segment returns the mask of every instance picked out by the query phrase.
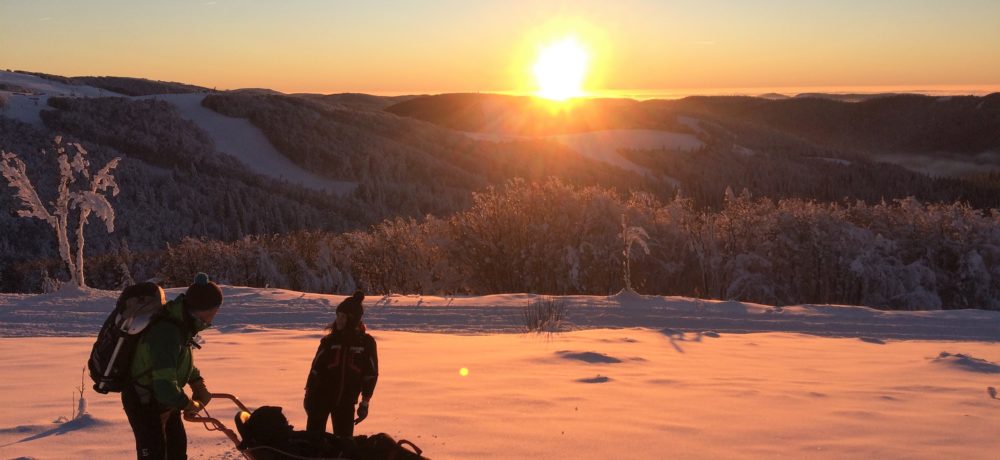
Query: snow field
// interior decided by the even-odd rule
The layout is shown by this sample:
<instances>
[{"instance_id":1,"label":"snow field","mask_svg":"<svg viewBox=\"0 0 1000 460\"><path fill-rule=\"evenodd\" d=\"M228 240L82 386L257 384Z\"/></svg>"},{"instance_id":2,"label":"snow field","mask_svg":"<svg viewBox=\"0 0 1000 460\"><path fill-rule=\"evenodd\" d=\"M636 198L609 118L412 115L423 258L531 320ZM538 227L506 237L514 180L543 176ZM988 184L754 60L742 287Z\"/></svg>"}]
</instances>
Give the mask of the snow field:
<instances>
[{"instance_id":1,"label":"snow field","mask_svg":"<svg viewBox=\"0 0 1000 460\"><path fill-rule=\"evenodd\" d=\"M1000 377L1000 345L993 343L934 341L873 341L778 333L731 334L663 332L644 329L597 329L549 335L519 334L473 335L372 331L379 344L381 375L369 418L357 428L360 433L384 432L413 441L432 458L664 458L678 455L691 458L990 458L999 446L996 416L1000 401L990 399L985 390ZM133 455L131 435L117 396L86 392L93 419L75 425L51 423L59 416L70 416L73 394L92 342L91 337L0 338L0 356L10 378L0 381L0 458L128 458ZM235 393L249 406L280 405L292 423L303 428L302 386L321 332L263 329L252 332L206 332L204 348L194 353L212 391ZM188 423L191 458L237 458L226 438ZM229 424L236 410L224 400L208 405L209 412ZM986 367L969 366L957 353L986 362Z\"/></svg>"}]
</instances>

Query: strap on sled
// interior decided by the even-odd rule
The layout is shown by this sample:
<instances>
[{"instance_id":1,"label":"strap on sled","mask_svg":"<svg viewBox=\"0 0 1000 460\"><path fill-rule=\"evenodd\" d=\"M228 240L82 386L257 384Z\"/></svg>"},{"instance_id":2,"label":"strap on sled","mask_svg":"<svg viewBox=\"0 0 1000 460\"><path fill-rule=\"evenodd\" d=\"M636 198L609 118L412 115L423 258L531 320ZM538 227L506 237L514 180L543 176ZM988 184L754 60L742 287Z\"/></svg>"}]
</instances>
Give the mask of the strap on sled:
<instances>
[{"instance_id":1,"label":"strap on sled","mask_svg":"<svg viewBox=\"0 0 1000 460\"><path fill-rule=\"evenodd\" d=\"M184 414L184 420L189 422L202 423L207 431L219 431L226 435L234 444L238 448L240 444L239 436L232 430L228 428L220 421L209 414L207 408L200 411L205 415L193 414ZM241 411L249 413L247 407L237 398L233 395L224 393L212 393L213 399L217 398L222 399L230 399Z\"/></svg>"},{"instance_id":2,"label":"strap on sled","mask_svg":"<svg viewBox=\"0 0 1000 460\"><path fill-rule=\"evenodd\" d=\"M396 444L402 448L405 448L405 444L411 446L414 452L418 455L422 455L422 451L420 448L410 441L405 439L400 439ZM390 460L395 456L395 452L390 456Z\"/></svg>"}]
</instances>

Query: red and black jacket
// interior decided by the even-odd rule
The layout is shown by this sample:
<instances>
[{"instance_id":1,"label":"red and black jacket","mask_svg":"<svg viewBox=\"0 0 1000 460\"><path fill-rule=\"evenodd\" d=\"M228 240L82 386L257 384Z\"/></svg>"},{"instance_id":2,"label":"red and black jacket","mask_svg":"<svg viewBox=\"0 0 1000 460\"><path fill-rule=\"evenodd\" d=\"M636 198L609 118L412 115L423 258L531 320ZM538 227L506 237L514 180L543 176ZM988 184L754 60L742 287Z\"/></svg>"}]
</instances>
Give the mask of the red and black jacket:
<instances>
[{"instance_id":1,"label":"red and black jacket","mask_svg":"<svg viewBox=\"0 0 1000 460\"><path fill-rule=\"evenodd\" d=\"M359 394L367 399L372 396L377 382L378 372L378 361L375 338L361 330L354 330L336 330L322 339L311 366L306 385L305 405L307 409L330 410L337 406L357 404Z\"/></svg>"}]
</instances>

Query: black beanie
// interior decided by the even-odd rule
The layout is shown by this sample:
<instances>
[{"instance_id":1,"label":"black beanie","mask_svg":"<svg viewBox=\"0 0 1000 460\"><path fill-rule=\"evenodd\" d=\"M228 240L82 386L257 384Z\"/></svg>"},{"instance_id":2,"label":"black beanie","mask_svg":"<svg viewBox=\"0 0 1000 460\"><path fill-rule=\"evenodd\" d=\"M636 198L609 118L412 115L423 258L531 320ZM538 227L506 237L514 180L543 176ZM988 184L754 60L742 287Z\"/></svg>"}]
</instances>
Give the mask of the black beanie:
<instances>
[{"instance_id":1,"label":"black beanie","mask_svg":"<svg viewBox=\"0 0 1000 460\"><path fill-rule=\"evenodd\" d=\"M362 303L365 297L363 291L357 290L352 296L345 299L339 304L336 310L337 314L343 312L349 316L359 320L363 314L363 308Z\"/></svg>"},{"instance_id":2,"label":"black beanie","mask_svg":"<svg viewBox=\"0 0 1000 460\"><path fill-rule=\"evenodd\" d=\"M204 273L198 273L195 278L194 283L187 290L185 294L184 304L187 309L195 311L209 310L221 306L223 299L222 289L215 283L210 281L208 275Z\"/></svg>"}]
</instances>

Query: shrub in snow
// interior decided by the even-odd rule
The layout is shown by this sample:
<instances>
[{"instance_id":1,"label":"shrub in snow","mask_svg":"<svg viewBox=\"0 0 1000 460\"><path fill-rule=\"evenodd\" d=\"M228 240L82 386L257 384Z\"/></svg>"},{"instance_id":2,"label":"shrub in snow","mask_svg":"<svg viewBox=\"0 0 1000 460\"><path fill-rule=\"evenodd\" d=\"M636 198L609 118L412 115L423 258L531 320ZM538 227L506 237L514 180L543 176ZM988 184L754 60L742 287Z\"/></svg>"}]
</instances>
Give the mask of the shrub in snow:
<instances>
[{"instance_id":1,"label":"shrub in snow","mask_svg":"<svg viewBox=\"0 0 1000 460\"><path fill-rule=\"evenodd\" d=\"M525 308L523 316L525 326L527 331L540 333L544 332L551 333L559 332L562 323L566 317L567 308L564 302L556 300L550 297L544 297L530 304Z\"/></svg>"},{"instance_id":2,"label":"shrub in snow","mask_svg":"<svg viewBox=\"0 0 1000 460\"><path fill-rule=\"evenodd\" d=\"M69 270L72 285L84 288L84 227L93 213L105 222L108 232L113 232L115 214L112 206L104 194L109 191L113 196L118 194L119 189L111 172L118 164L121 158L114 158L95 174L90 173L86 150L78 143L66 144L75 150L75 155L71 159L60 135L53 140L60 177L56 200L51 203L51 209L45 206L27 175L25 163L12 152L0 151L0 171L11 187L17 189L16 196L23 208L18 210L18 216L40 219L48 223L56 233L60 257ZM76 213L76 252L74 261L68 232L74 209Z\"/></svg>"},{"instance_id":3,"label":"shrub in snow","mask_svg":"<svg viewBox=\"0 0 1000 460\"><path fill-rule=\"evenodd\" d=\"M41 277L41 291L44 293L52 293L56 292L60 289L60 285L59 281L50 277L47 270L42 270Z\"/></svg>"}]
</instances>

